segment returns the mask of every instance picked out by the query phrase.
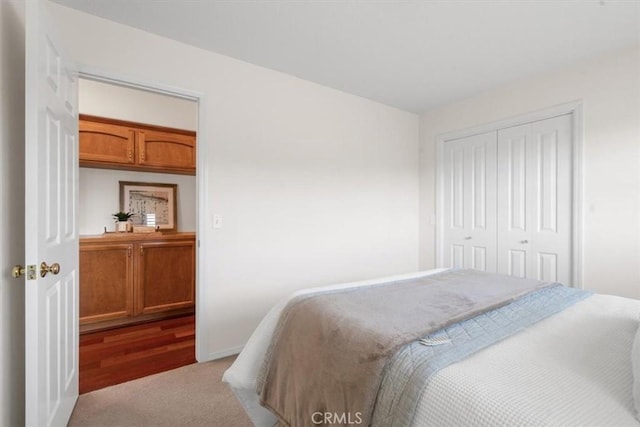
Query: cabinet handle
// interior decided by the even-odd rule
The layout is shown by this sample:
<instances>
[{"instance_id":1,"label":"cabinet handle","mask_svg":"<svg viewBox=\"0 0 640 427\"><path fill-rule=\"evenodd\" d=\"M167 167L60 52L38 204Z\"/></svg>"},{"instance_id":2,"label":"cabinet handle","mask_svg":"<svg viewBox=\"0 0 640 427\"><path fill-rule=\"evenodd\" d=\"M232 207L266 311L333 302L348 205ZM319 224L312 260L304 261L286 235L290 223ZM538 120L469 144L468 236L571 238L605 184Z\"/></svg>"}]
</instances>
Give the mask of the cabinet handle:
<instances>
[{"instance_id":1,"label":"cabinet handle","mask_svg":"<svg viewBox=\"0 0 640 427\"><path fill-rule=\"evenodd\" d=\"M523 240L519 242L522 244L527 244L528 242L528 240Z\"/></svg>"},{"instance_id":2,"label":"cabinet handle","mask_svg":"<svg viewBox=\"0 0 640 427\"><path fill-rule=\"evenodd\" d=\"M139 132L138 137L138 142L140 153L140 160L143 161L145 160L145 143L144 132Z\"/></svg>"},{"instance_id":3,"label":"cabinet handle","mask_svg":"<svg viewBox=\"0 0 640 427\"><path fill-rule=\"evenodd\" d=\"M130 257L131 257L132 253L132 250L130 246L127 251L127 256Z\"/></svg>"},{"instance_id":4,"label":"cabinet handle","mask_svg":"<svg viewBox=\"0 0 640 427\"><path fill-rule=\"evenodd\" d=\"M473 238L471 236L468 236L464 237L464 240L470 240Z\"/></svg>"},{"instance_id":5,"label":"cabinet handle","mask_svg":"<svg viewBox=\"0 0 640 427\"><path fill-rule=\"evenodd\" d=\"M140 247L140 254L141 256L144 255L143 252L143 247Z\"/></svg>"}]
</instances>

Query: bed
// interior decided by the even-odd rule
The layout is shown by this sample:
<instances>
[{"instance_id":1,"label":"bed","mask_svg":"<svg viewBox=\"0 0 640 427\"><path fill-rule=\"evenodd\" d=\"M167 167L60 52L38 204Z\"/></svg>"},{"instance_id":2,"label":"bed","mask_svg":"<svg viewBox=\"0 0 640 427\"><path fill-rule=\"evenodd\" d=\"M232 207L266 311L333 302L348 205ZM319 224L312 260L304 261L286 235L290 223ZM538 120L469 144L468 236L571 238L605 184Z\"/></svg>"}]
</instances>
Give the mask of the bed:
<instances>
[{"instance_id":1,"label":"bed","mask_svg":"<svg viewBox=\"0 0 640 427\"><path fill-rule=\"evenodd\" d=\"M367 424L383 426L544 425L563 425L638 426L640 403L640 301L614 296L594 295L557 286L518 295L506 303L492 306L478 314L457 318L429 333L426 346L418 339L410 339L385 360L379 379L373 382L376 386L375 404L369 415L364 416L358 411L333 411L318 402L312 402L319 410L304 416L305 422L287 420L277 409L273 412L265 408L264 376L283 316L293 300L321 295L366 290L416 280L434 280L452 274L447 269L429 271L300 291L273 307L260 324L232 366L225 372L223 379L230 387L256 426L273 426L279 421L285 425L350 425ZM484 342L485 329L475 332L485 315L494 320L506 315L522 316L525 301L551 292L571 294L572 302L560 304L558 310L525 324L510 320L498 329L497 339L451 358L452 351L440 345L439 338L446 344L456 343L459 348L466 348L464 340ZM539 299L538 305L551 306L550 300ZM301 376L299 372L290 384L297 385ZM288 381L297 374L282 372ZM429 372L423 377L416 375L418 371ZM503 329L513 331L502 334Z\"/></svg>"}]
</instances>

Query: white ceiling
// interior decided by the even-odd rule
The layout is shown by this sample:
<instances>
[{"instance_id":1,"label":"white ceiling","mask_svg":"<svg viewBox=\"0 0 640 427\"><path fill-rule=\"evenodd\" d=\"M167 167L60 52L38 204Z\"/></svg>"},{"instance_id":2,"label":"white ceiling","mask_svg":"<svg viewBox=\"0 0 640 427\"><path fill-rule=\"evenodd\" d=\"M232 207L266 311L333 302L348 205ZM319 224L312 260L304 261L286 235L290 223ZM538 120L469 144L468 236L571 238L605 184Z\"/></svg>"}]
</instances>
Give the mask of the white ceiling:
<instances>
[{"instance_id":1,"label":"white ceiling","mask_svg":"<svg viewBox=\"0 0 640 427\"><path fill-rule=\"evenodd\" d=\"M434 1L364 1L330 0L300 1L112 0L53 0L58 3L196 46L417 113L470 96L507 82L529 77L570 63L634 45L640 44L640 0L590 0L486 1L480 0Z\"/></svg>"}]
</instances>

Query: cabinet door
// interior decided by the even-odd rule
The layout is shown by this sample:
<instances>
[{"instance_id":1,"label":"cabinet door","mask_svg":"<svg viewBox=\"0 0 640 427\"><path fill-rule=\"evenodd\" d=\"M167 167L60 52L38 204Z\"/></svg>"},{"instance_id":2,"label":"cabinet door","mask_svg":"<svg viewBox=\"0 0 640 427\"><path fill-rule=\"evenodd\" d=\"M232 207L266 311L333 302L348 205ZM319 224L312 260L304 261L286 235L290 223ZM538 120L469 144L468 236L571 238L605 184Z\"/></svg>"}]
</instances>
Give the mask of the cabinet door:
<instances>
[{"instance_id":1,"label":"cabinet door","mask_svg":"<svg viewBox=\"0 0 640 427\"><path fill-rule=\"evenodd\" d=\"M79 120L79 158L81 166L134 165L135 131L131 128L114 124L101 123L84 120Z\"/></svg>"},{"instance_id":2,"label":"cabinet door","mask_svg":"<svg viewBox=\"0 0 640 427\"><path fill-rule=\"evenodd\" d=\"M80 296L79 309L80 323L82 324L127 317L133 315L133 259L132 254L133 244L129 243L119 244L94 244L80 245L79 263L80 285Z\"/></svg>"},{"instance_id":3,"label":"cabinet door","mask_svg":"<svg viewBox=\"0 0 640 427\"><path fill-rule=\"evenodd\" d=\"M194 307L195 299L195 240L187 240L160 242L144 242L139 244L136 303L136 314L148 314L182 308Z\"/></svg>"},{"instance_id":4,"label":"cabinet door","mask_svg":"<svg viewBox=\"0 0 640 427\"><path fill-rule=\"evenodd\" d=\"M156 168L164 170L171 170L191 174L195 174L195 136L171 132L167 132L147 130L138 130L138 156L137 160L138 164L147 168Z\"/></svg>"}]
</instances>

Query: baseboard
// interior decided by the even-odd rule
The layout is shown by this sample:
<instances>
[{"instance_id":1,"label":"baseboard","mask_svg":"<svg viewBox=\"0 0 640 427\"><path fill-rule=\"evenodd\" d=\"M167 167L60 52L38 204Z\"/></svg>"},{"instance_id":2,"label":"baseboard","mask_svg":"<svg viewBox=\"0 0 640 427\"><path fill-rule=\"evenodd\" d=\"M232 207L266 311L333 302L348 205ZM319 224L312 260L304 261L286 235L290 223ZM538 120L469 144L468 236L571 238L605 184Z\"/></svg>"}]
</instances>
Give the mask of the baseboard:
<instances>
[{"instance_id":1,"label":"baseboard","mask_svg":"<svg viewBox=\"0 0 640 427\"><path fill-rule=\"evenodd\" d=\"M204 360L198 360L198 362L205 362L239 354L242 350L244 346L243 345L234 347L219 351L210 353L206 355Z\"/></svg>"},{"instance_id":2,"label":"baseboard","mask_svg":"<svg viewBox=\"0 0 640 427\"><path fill-rule=\"evenodd\" d=\"M165 320L177 317L181 317L195 314L195 307L189 307L191 308L180 309L157 313L136 316L118 319L109 320L91 323L79 324L80 335L89 333L98 332L129 326L158 321Z\"/></svg>"}]
</instances>

